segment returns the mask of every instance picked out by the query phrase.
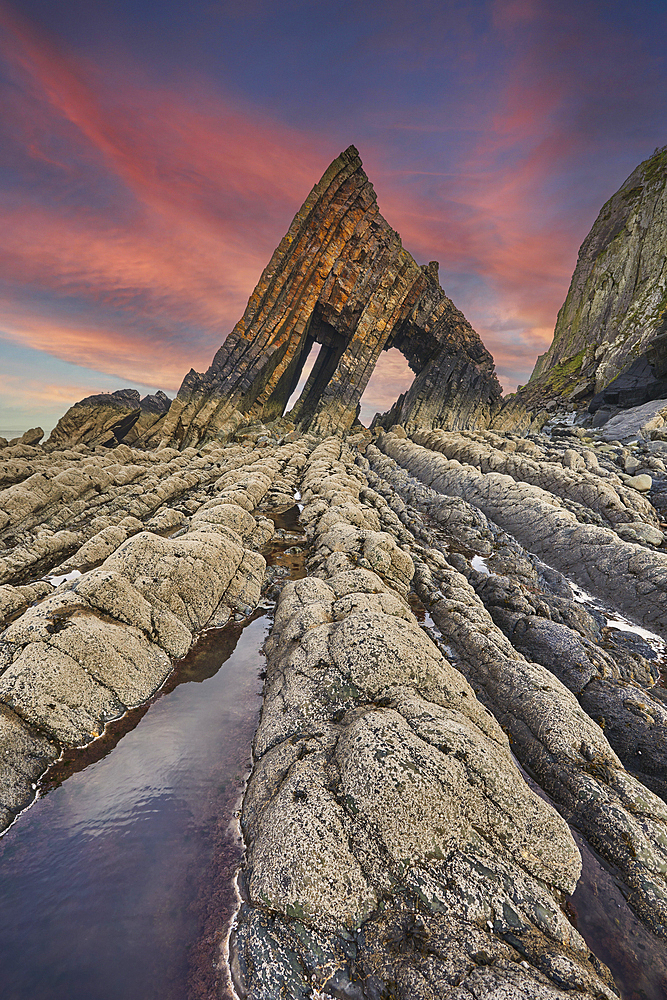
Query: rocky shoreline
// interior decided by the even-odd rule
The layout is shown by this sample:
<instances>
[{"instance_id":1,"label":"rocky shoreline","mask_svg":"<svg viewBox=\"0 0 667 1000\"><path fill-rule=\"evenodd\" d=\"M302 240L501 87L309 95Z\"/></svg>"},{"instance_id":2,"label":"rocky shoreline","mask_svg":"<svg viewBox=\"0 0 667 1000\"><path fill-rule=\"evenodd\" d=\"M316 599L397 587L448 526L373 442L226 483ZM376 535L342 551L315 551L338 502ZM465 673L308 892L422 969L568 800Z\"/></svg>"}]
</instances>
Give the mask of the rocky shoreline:
<instances>
[{"instance_id":1,"label":"rocky shoreline","mask_svg":"<svg viewBox=\"0 0 667 1000\"><path fill-rule=\"evenodd\" d=\"M232 943L234 980L240 996L313 996L317 990L336 996L363 997L460 995L492 996L499 985L525 996L558 996L562 986L586 996L613 996L608 976L566 918L561 905L580 874L578 852L558 814L531 793L510 757L508 738L465 681L418 625L405 600L414 569L410 553L395 540L408 535L395 512L369 484L350 449L330 438L311 453L303 486L304 518L311 541L310 576L283 588L270 641L264 707L254 746L255 763L244 802L242 820L248 859L241 878L242 905Z\"/></svg>"},{"instance_id":2,"label":"rocky shoreline","mask_svg":"<svg viewBox=\"0 0 667 1000\"><path fill-rule=\"evenodd\" d=\"M236 991L242 997L331 995L357 997L495 996L499 987L525 997L614 996L613 980L568 920L566 902L577 883L581 862L566 819L610 866L639 918L659 937L667 936L667 787L664 783L667 707L661 676L667 575L660 516L646 498L610 470L609 453L577 433L529 438L491 432L385 431L319 440L267 426L246 429L243 441L182 452L79 447L61 452L23 445L4 448L6 487L0 498L8 519L2 533L6 580L15 566L23 583L2 585L2 822L7 827L34 797L41 772L65 749L85 745L104 731L105 724L151 696L202 631L248 615L268 582L278 604L269 642L264 705L242 817L247 856L240 878L242 901L230 948ZM275 532L265 512L292 506L297 494L308 539L306 577L283 585L258 552ZM580 601L571 578L649 629L655 640L614 628L600 611ZM550 796L555 808L533 794L514 758ZM18 504L39 476L41 504ZM417 623L414 601L430 615L430 626ZM67 548L47 541L67 530Z\"/></svg>"},{"instance_id":3,"label":"rocky shoreline","mask_svg":"<svg viewBox=\"0 0 667 1000\"><path fill-rule=\"evenodd\" d=\"M147 699L158 689L172 670L172 660L184 657L198 633L249 613L259 601L266 560L257 552L274 533L272 521L250 514L265 497L272 506L284 502L302 456L298 444L267 451L233 445L193 455L172 452L140 453L127 448L42 453L42 464L32 448L29 462L17 462L17 448L7 448L9 473L19 480L0 494L6 525L0 534L5 554L0 563L2 579L22 579L24 584L4 583L0 588L0 609L5 625L0 640L3 770L1 818L3 828L34 798L36 778L67 747L84 745L102 733L106 724ZM41 572L42 579L31 580L30 572Z\"/></svg>"},{"instance_id":4,"label":"rocky shoreline","mask_svg":"<svg viewBox=\"0 0 667 1000\"><path fill-rule=\"evenodd\" d=\"M490 354L439 285L435 263L419 267L383 217L354 147L347 149L312 190L261 278L244 314L205 373L189 372L175 401L128 390L86 398L68 410L44 445L39 427L0 446L0 829L7 829L35 799L46 768L95 744L107 727L150 699L206 631L245 621L263 601L276 609L268 641L263 705L241 816L246 856L237 878L240 902L225 957L237 999L336 997L363 1000L607 998L647 996L613 976L577 928L570 900L580 880L583 859L630 908L618 930L618 951L639 963L631 935L650 942L641 979L653 996L667 995L667 400L646 389L638 407L594 406L592 376L571 388L575 374L605 368L606 342L568 360L564 333L525 391L502 401ZM367 431L357 420L359 401L381 350L400 349L417 375L412 387ZM306 542L290 546L274 521L297 501ZM661 151L652 167L639 170L652 204L664 189ZM292 412L282 416L313 344L320 352ZM267 559L274 537L298 560L298 573ZM660 313L647 349L660 368ZM627 360L615 340L606 366Z\"/></svg>"}]
</instances>

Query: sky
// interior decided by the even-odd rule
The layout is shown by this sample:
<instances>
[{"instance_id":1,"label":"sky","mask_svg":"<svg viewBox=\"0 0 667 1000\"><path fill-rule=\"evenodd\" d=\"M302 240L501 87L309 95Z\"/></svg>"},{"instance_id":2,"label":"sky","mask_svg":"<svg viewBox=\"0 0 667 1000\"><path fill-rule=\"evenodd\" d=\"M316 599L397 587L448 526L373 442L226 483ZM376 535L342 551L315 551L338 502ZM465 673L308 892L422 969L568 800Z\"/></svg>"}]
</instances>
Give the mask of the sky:
<instances>
[{"instance_id":1,"label":"sky","mask_svg":"<svg viewBox=\"0 0 667 1000\"><path fill-rule=\"evenodd\" d=\"M639 162L667 143L667 4L662 0L359 0L188 0L0 0L0 435L16 434L38 423L48 432L69 405L86 395L127 386L174 395L189 368L203 371L241 314L261 272L300 205L333 158L352 143L358 148L383 214L419 263L439 260L441 284L490 349L506 392L527 381L538 354L548 349L582 241L601 208ZM388 407L413 378L398 351L383 355L364 397L362 419Z\"/></svg>"}]
</instances>

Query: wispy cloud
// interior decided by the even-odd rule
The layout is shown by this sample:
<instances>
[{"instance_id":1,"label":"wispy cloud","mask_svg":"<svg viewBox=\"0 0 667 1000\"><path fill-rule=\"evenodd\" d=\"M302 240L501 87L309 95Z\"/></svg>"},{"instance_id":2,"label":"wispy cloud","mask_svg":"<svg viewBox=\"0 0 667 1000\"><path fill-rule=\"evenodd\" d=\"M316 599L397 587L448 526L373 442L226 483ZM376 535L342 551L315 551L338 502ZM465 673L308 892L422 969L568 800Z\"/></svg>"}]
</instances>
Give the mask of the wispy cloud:
<instances>
[{"instance_id":1,"label":"wispy cloud","mask_svg":"<svg viewBox=\"0 0 667 1000\"><path fill-rule=\"evenodd\" d=\"M536 0L487 0L474 5L421 0L406 14L405 4L390 0L370 20L358 9L342 17L351 42L345 79L332 79L329 89L337 116L319 114L322 94L285 61L281 68L294 76L282 117L275 104L228 89L192 64L168 80L109 45L104 59L88 59L38 29L0 1L0 51L7 67L1 142L0 316L4 339L128 381L150 381L173 391L189 367L204 368L239 316L268 258L306 194L338 151L338 135L358 144L384 214L419 261L440 260L442 283L493 352L505 388L525 380L537 354L547 348L581 242L603 201L658 140L667 102L662 85L665 58L651 42L650 26L665 16L656 5L641 32L634 30L621 4L611 3L609 18L601 18L598 4ZM397 360L384 357L366 393L384 409L410 378ZM251 9L261 22L270 9L258 0ZM317 74L317 53L309 52L308 73ZM238 7L234 15L237 27L249 11Z\"/></svg>"},{"instance_id":2,"label":"wispy cloud","mask_svg":"<svg viewBox=\"0 0 667 1000\"><path fill-rule=\"evenodd\" d=\"M406 360L397 349L393 348L381 354L361 400L361 410L360 417L362 422L368 424L372 419L376 412L386 412L400 395L410 386L415 374L410 370Z\"/></svg>"},{"instance_id":3,"label":"wispy cloud","mask_svg":"<svg viewBox=\"0 0 667 1000\"><path fill-rule=\"evenodd\" d=\"M5 8L0 8L0 20L5 30L4 55L13 69L24 107L22 146L15 154L54 168L48 179L51 195L48 205L18 186L2 213L3 241L0 251L0 271L16 337L71 361L87 363L99 350L98 366L113 362L116 369L165 375L161 357L165 349L182 375L194 361L207 361L243 310L247 299L280 234L328 161L311 138L246 113L204 90L187 96L151 89L128 80L110 96L90 68L63 55ZM35 319L47 297L52 322ZM54 136L63 138L62 160L53 158Z\"/></svg>"}]
</instances>

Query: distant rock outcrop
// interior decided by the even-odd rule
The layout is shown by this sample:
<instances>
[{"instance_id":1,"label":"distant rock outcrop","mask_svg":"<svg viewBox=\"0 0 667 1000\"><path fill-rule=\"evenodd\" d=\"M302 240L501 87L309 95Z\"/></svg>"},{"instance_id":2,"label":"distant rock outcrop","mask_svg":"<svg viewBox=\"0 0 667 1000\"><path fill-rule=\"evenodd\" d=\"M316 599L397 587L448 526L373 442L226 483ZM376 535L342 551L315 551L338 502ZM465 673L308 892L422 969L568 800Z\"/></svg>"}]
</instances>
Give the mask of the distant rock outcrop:
<instances>
[{"instance_id":1,"label":"distant rock outcrop","mask_svg":"<svg viewBox=\"0 0 667 1000\"><path fill-rule=\"evenodd\" d=\"M108 393L101 393L87 397L74 404L57 423L46 444L53 447L70 447L82 444L89 446L98 445L112 447L126 440L133 444L140 442L143 437L168 410L171 400L161 390L142 399L138 391L130 388Z\"/></svg>"},{"instance_id":2,"label":"distant rock outcrop","mask_svg":"<svg viewBox=\"0 0 667 1000\"><path fill-rule=\"evenodd\" d=\"M131 447L141 446L145 439L150 436L154 429L162 420L168 411L172 401L161 389L154 394L148 394L140 400L140 413L138 418L125 435L122 440Z\"/></svg>"},{"instance_id":3,"label":"distant rock outcrop","mask_svg":"<svg viewBox=\"0 0 667 1000\"><path fill-rule=\"evenodd\" d=\"M602 407L632 407L667 395L667 150L665 146L641 163L613 196L607 201L582 245L566 300L559 313L553 341L548 351L538 359L529 383L519 391L517 400L533 411L551 400L578 404L589 403L592 412Z\"/></svg>"},{"instance_id":4,"label":"distant rock outcrop","mask_svg":"<svg viewBox=\"0 0 667 1000\"><path fill-rule=\"evenodd\" d=\"M408 425L464 427L485 426L501 393L491 357L468 322L447 297L438 282L436 262L420 267L403 247L399 236L380 214L373 188L364 171L357 150L351 145L331 165L313 189L265 269L240 321L223 343L206 374L189 371L164 422L151 433L150 442L183 447L227 436L243 423L280 417L297 384L312 345L321 344L315 365L289 417L298 425L321 435L347 432L356 417L359 402L381 351L394 346L403 353L418 378L401 405L400 419Z\"/></svg>"}]
</instances>

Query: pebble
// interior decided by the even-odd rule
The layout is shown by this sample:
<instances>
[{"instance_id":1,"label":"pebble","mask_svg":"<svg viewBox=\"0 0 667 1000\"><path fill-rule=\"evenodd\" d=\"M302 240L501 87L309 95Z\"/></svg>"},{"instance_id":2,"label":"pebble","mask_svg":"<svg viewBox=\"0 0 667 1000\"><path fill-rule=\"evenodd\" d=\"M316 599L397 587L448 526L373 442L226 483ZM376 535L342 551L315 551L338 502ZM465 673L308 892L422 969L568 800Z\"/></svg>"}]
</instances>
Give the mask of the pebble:
<instances>
[{"instance_id":1,"label":"pebble","mask_svg":"<svg viewBox=\"0 0 667 1000\"><path fill-rule=\"evenodd\" d=\"M626 485L640 492L647 492L651 490L652 484L652 477L647 474L642 474L629 477L626 481Z\"/></svg>"}]
</instances>

